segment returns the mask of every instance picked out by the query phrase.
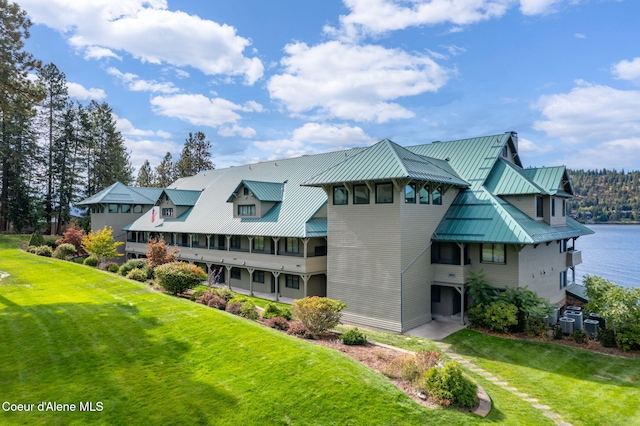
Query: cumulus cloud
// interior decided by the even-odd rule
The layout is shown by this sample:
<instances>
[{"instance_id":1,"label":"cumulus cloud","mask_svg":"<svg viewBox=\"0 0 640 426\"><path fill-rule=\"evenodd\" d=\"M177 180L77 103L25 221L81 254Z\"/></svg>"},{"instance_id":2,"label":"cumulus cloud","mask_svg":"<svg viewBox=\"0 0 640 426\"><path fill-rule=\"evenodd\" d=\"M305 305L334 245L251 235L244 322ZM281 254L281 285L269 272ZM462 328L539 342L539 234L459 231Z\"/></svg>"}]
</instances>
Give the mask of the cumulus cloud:
<instances>
[{"instance_id":1,"label":"cumulus cloud","mask_svg":"<svg viewBox=\"0 0 640 426\"><path fill-rule=\"evenodd\" d=\"M148 138L142 139L138 139L125 137L125 145L130 153L130 159L133 166L137 169L143 164L145 160L149 160L151 167L154 168L160 163L167 152L171 152L175 159L177 155L179 155L181 148L178 143L164 140L156 140Z\"/></svg>"},{"instance_id":2,"label":"cumulus cloud","mask_svg":"<svg viewBox=\"0 0 640 426\"><path fill-rule=\"evenodd\" d=\"M538 143L533 142L525 138L519 138L518 143L518 150L520 153L535 154L541 154L553 151L554 147L549 145L545 145Z\"/></svg>"},{"instance_id":3,"label":"cumulus cloud","mask_svg":"<svg viewBox=\"0 0 640 426\"><path fill-rule=\"evenodd\" d=\"M175 87L173 83L169 82L157 82L153 80L148 81L140 78L138 75L131 73L123 73L115 68L112 67L107 69L107 73L117 78L128 86L129 90L134 91L152 92L161 93L174 93L179 91L179 89Z\"/></svg>"},{"instance_id":4,"label":"cumulus cloud","mask_svg":"<svg viewBox=\"0 0 640 426\"><path fill-rule=\"evenodd\" d=\"M521 12L525 15L535 15L549 13L553 10L554 5L561 2L561 0L520 0L520 8Z\"/></svg>"},{"instance_id":5,"label":"cumulus cloud","mask_svg":"<svg viewBox=\"0 0 640 426\"><path fill-rule=\"evenodd\" d=\"M135 137L146 137L155 136L163 138L167 138L172 137L170 133L163 131L144 130L136 128L131 121L125 118L118 116L114 114L114 118L117 124L117 128L124 136Z\"/></svg>"},{"instance_id":6,"label":"cumulus cloud","mask_svg":"<svg viewBox=\"0 0 640 426\"><path fill-rule=\"evenodd\" d=\"M243 76L246 84L252 85L263 75L264 67L258 58L245 56L243 51L251 45L250 39L239 36L234 27L205 19L179 11L170 11L165 0L123 0L119 1L103 0L86 1L68 0L21 0L21 5L28 13L33 22L43 24L60 31L74 48L85 52L85 56L102 58L116 55L116 52L125 52L142 61L157 64L169 64L179 67L190 66L208 75Z\"/></svg>"},{"instance_id":7,"label":"cumulus cloud","mask_svg":"<svg viewBox=\"0 0 640 426\"><path fill-rule=\"evenodd\" d=\"M93 59L114 58L120 60L123 58L109 49L104 48L96 46L90 46L85 49L84 54L84 59Z\"/></svg>"},{"instance_id":8,"label":"cumulus cloud","mask_svg":"<svg viewBox=\"0 0 640 426\"><path fill-rule=\"evenodd\" d=\"M375 121L381 123L394 119L414 117L413 113L400 105L389 101L403 97L436 91L445 84L450 73L427 55L412 55L398 49L390 49L373 45L355 45L332 41L311 47L304 43L289 44L285 48L286 55L281 61L284 71L270 79L267 86L272 98L282 102L290 112L297 114L318 112L325 117L359 121Z\"/></svg>"},{"instance_id":9,"label":"cumulus cloud","mask_svg":"<svg viewBox=\"0 0 640 426\"><path fill-rule=\"evenodd\" d=\"M640 162L640 137L626 138L616 139L598 144L594 147L576 150L573 154L563 160L568 167L576 169L599 169L603 168L628 169L635 169Z\"/></svg>"},{"instance_id":10,"label":"cumulus cloud","mask_svg":"<svg viewBox=\"0 0 640 426\"><path fill-rule=\"evenodd\" d=\"M107 96L106 92L103 89L93 88L88 89L80 84L72 82L67 82L68 93L70 97L72 97L78 100L94 100L99 101L105 99Z\"/></svg>"},{"instance_id":11,"label":"cumulus cloud","mask_svg":"<svg viewBox=\"0 0 640 426\"><path fill-rule=\"evenodd\" d=\"M541 96L533 107L539 110L546 119L535 122L533 126L536 130L544 131L548 135L570 143L609 141L621 138L640 137L640 91L628 90L621 90L606 86L587 83L583 81L577 81L577 86L568 93Z\"/></svg>"},{"instance_id":12,"label":"cumulus cloud","mask_svg":"<svg viewBox=\"0 0 640 426\"><path fill-rule=\"evenodd\" d=\"M226 126L222 131L225 135L247 135L255 131L249 128L233 127L242 118L238 112L260 112L262 109L261 105L253 101L240 105L219 97L210 98L200 94L175 94L177 95L160 96L152 97L151 102L152 108L156 114L179 119L195 125L201 125L215 128Z\"/></svg>"},{"instance_id":13,"label":"cumulus cloud","mask_svg":"<svg viewBox=\"0 0 640 426\"><path fill-rule=\"evenodd\" d=\"M619 79L628 80L638 84L640 84L640 57L636 57L631 61L623 60L612 66L612 72L615 78Z\"/></svg>"}]
</instances>

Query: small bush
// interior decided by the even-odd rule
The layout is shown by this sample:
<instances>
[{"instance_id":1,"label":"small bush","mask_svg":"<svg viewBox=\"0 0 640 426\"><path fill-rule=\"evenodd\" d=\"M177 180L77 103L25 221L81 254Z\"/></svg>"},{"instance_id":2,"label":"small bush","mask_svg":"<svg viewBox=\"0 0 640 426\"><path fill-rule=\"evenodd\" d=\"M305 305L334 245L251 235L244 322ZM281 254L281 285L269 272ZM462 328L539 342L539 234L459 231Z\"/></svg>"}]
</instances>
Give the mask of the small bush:
<instances>
[{"instance_id":1,"label":"small bush","mask_svg":"<svg viewBox=\"0 0 640 426\"><path fill-rule=\"evenodd\" d=\"M616 336L616 340L619 346L622 351L636 350L640 349L640 325L636 324L628 324L618 331Z\"/></svg>"},{"instance_id":2,"label":"small bush","mask_svg":"<svg viewBox=\"0 0 640 426\"><path fill-rule=\"evenodd\" d=\"M248 302L243 303L239 314L240 316L254 321L258 319L259 315L259 314L254 303L250 301L246 301Z\"/></svg>"},{"instance_id":3,"label":"small bush","mask_svg":"<svg viewBox=\"0 0 640 426\"><path fill-rule=\"evenodd\" d=\"M222 287L220 288L216 288L215 290L218 296L223 299L227 302L234 298L235 294L230 290L226 287Z\"/></svg>"},{"instance_id":4,"label":"small bush","mask_svg":"<svg viewBox=\"0 0 640 426\"><path fill-rule=\"evenodd\" d=\"M273 303L268 303L262 313L262 318L267 319L275 317L282 317L290 321L292 317L291 311L287 308L281 308L277 305Z\"/></svg>"},{"instance_id":5,"label":"small bush","mask_svg":"<svg viewBox=\"0 0 640 426\"><path fill-rule=\"evenodd\" d=\"M247 296L238 295L234 295L236 296L229 300L229 303L239 302L240 303L244 303L248 301L249 300Z\"/></svg>"},{"instance_id":6,"label":"small bush","mask_svg":"<svg viewBox=\"0 0 640 426\"><path fill-rule=\"evenodd\" d=\"M287 330L287 334L306 339L315 339L314 333L300 321L294 321L289 324L289 329Z\"/></svg>"},{"instance_id":7,"label":"small bush","mask_svg":"<svg viewBox=\"0 0 640 426\"><path fill-rule=\"evenodd\" d=\"M134 280L141 282L145 282L147 280L147 276L144 270L138 269L132 269L126 276L126 278Z\"/></svg>"},{"instance_id":8,"label":"small bush","mask_svg":"<svg viewBox=\"0 0 640 426\"><path fill-rule=\"evenodd\" d=\"M166 291L174 295L182 293L204 281L207 277L203 270L198 266L183 262L172 262L161 265L155 269L156 278L160 286Z\"/></svg>"},{"instance_id":9,"label":"small bush","mask_svg":"<svg viewBox=\"0 0 640 426\"><path fill-rule=\"evenodd\" d=\"M446 364L443 368L437 367L433 367L428 370L421 381L418 383L417 387L425 391L442 405L451 405L461 407L472 407L476 405L477 401L477 385L469 379L463 375L461 368L456 362L451 362Z\"/></svg>"},{"instance_id":10,"label":"small bush","mask_svg":"<svg viewBox=\"0 0 640 426\"><path fill-rule=\"evenodd\" d=\"M86 259L86 256L78 256L70 259L73 263L82 264L84 264L84 260Z\"/></svg>"},{"instance_id":11,"label":"small bush","mask_svg":"<svg viewBox=\"0 0 640 426\"><path fill-rule=\"evenodd\" d=\"M405 355L397 358L389 364L383 373L389 377L394 378L401 378L408 381L415 382L422 378L429 369L439 364L442 360L442 356L439 352L423 350L415 354Z\"/></svg>"},{"instance_id":12,"label":"small bush","mask_svg":"<svg viewBox=\"0 0 640 426\"><path fill-rule=\"evenodd\" d=\"M50 246L44 245L42 245L35 248L35 254L39 256L50 257L52 256L53 250Z\"/></svg>"},{"instance_id":13,"label":"small bush","mask_svg":"<svg viewBox=\"0 0 640 426\"><path fill-rule=\"evenodd\" d=\"M240 315L243 303L239 302L229 302L226 307L225 311L235 315Z\"/></svg>"},{"instance_id":14,"label":"small bush","mask_svg":"<svg viewBox=\"0 0 640 426\"><path fill-rule=\"evenodd\" d=\"M36 250L38 246L28 246L27 251L28 252L34 254L35 254Z\"/></svg>"},{"instance_id":15,"label":"small bush","mask_svg":"<svg viewBox=\"0 0 640 426\"><path fill-rule=\"evenodd\" d=\"M31 235L30 240L29 238L28 246L34 246L36 247L44 245L44 239L42 235L39 231L34 231Z\"/></svg>"},{"instance_id":16,"label":"small bush","mask_svg":"<svg viewBox=\"0 0 640 426\"><path fill-rule=\"evenodd\" d=\"M333 328L338 324L341 317L341 311L347 306L339 300L334 300L323 297L313 296L315 297L306 297L302 299L295 300L293 306L293 315L302 322L314 335L322 333Z\"/></svg>"},{"instance_id":17,"label":"small bush","mask_svg":"<svg viewBox=\"0 0 640 426\"><path fill-rule=\"evenodd\" d=\"M487 328L485 321L485 306L481 304L477 304L469 309L467 313L468 319L471 325L481 328Z\"/></svg>"},{"instance_id":18,"label":"small bush","mask_svg":"<svg viewBox=\"0 0 640 426\"><path fill-rule=\"evenodd\" d=\"M143 269L148 279L150 280L155 278L155 270L152 268L148 266Z\"/></svg>"},{"instance_id":19,"label":"small bush","mask_svg":"<svg viewBox=\"0 0 640 426\"><path fill-rule=\"evenodd\" d=\"M134 269L145 269L148 265L148 261L145 259L131 259L120 266L119 273L123 276L127 276L130 271Z\"/></svg>"},{"instance_id":20,"label":"small bush","mask_svg":"<svg viewBox=\"0 0 640 426\"><path fill-rule=\"evenodd\" d=\"M546 324L543 317L530 315L526 318L524 326L524 331L528 336L533 337L539 337L545 334L547 329Z\"/></svg>"},{"instance_id":21,"label":"small bush","mask_svg":"<svg viewBox=\"0 0 640 426\"><path fill-rule=\"evenodd\" d=\"M53 252L52 258L53 257L57 259L66 260L68 259L77 252L76 248L71 244L67 243L61 243Z\"/></svg>"},{"instance_id":22,"label":"small bush","mask_svg":"<svg viewBox=\"0 0 640 426\"><path fill-rule=\"evenodd\" d=\"M616 345L615 334L613 330L611 329L606 328L604 329L600 329L598 332L597 337L598 339L601 343L603 347L615 347Z\"/></svg>"},{"instance_id":23,"label":"small bush","mask_svg":"<svg viewBox=\"0 0 640 426\"><path fill-rule=\"evenodd\" d=\"M556 340L562 340L564 336L564 334L561 326L557 325L554 325L553 328L553 338Z\"/></svg>"},{"instance_id":24,"label":"small bush","mask_svg":"<svg viewBox=\"0 0 640 426\"><path fill-rule=\"evenodd\" d=\"M114 273L118 273L119 271L119 266L117 263L113 262L106 262L103 267L105 270Z\"/></svg>"},{"instance_id":25,"label":"small bush","mask_svg":"<svg viewBox=\"0 0 640 426\"><path fill-rule=\"evenodd\" d=\"M84 230L76 228L75 223L63 233L63 237L55 242L59 245L66 243L73 245L76 250L77 254L85 254L82 245L82 241L85 235Z\"/></svg>"},{"instance_id":26,"label":"small bush","mask_svg":"<svg viewBox=\"0 0 640 426\"><path fill-rule=\"evenodd\" d=\"M227 301L217 296L215 296L207 302L207 306L217 309L222 310L226 310L227 305Z\"/></svg>"},{"instance_id":27,"label":"small bush","mask_svg":"<svg viewBox=\"0 0 640 426\"><path fill-rule=\"evenodd\" d=\"M275 316L277 317L272 317L266 320L265 323L268 327L283 331L287 331L290 327L289 322L286 318Z\"/></svg>"},{"instance_id":28,"label":"small bush","mask_svg":"<svg viewBox=\"0 0 640 426\"><path fill-rule=\"evenodd\" d=\"M93 267L97 267L100 261L99 260L96 256L91 255L85 259L84 260L83 264L89 266Z\"/></svg>"},{"instance_id":29,"label":"small bush","mask_svg":"<svg viewBox=\"0 0 640 426\"><path fill-rule=\"evenodd\" d=\"M574 331L571 335L572 340L573 340L577 343L581 344L585 342L587 338L587 334L582 330L579 329Z\"/></svg>"},{"instance_id":30,"label":"small bush","mask_svg":"<svg viewBox=\"0 0 640 426\"><path fill-rule=\"evenodd\" d=\"M340 336L340 340L347 345L367 345L368 341L366 335L362 332L356 327L349 330Z\"/></svg>"},{"instance_id":31,"label":"small bush","mask_svg":"<svg viewBox=\"0 0 640 426\"><path fill-rule=\"evenodd\" d=\"M506 333L510 327L517 325L518 321L517 317L518 309L514 304L501 300L485 305L485 322L489 329L498 332Z\"/></svg>"},{"instance_id":32,"label":"small bush","mask_svg":"<svg viewBox=\"0 0 640 426\"><path fill-rule=\"evenodd\" d=\"M202 303L198 301L198 298L205 293L210 291L213 292L213 289L205 285L199 285L193 288L194 291L190 298L190 300L195 301L199 303Z\"/></svg>"}]
</instances>

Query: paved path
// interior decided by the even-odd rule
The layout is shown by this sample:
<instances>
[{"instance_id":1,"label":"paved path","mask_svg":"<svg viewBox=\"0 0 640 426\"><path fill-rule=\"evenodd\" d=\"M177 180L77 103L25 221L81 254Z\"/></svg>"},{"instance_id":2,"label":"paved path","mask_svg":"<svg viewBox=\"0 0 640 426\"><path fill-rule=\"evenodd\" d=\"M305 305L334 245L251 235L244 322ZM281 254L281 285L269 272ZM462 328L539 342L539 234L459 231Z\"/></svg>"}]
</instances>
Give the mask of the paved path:
<instances>
[{"instance_id":1,"label":"paved path","mask_svg":"<svg viewBox=\"0 0 640 426\"><path fill-rule=\"evenodd\" d=\"M449 344L435 341L434 344L440 348L446 355L471 371L481 376L487 380L509 392L523 400L524 402L532 404L533 407L542 411L543 415L555 421L558 426L573 426L569 423L563 422L560 415L552 412L548 406L539 403L538 399L529 397L526 393L521 392L514 387L510 386L507 382L503 381L496 377L491 373L484 370L478 367L466 358L452 351Z\"/></svg>"}]
</instances>

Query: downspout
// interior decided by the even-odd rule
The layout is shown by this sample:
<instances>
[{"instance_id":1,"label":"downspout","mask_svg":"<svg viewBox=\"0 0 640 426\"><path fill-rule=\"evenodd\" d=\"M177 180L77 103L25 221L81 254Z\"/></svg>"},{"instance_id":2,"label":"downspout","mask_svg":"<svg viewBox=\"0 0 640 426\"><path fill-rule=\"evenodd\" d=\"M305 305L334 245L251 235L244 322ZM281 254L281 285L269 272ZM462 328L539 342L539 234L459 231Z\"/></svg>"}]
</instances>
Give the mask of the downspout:
<instances>
[{"instance_id":1,"label":"downspout","mask_svg":"<svg viewBox=\"0 0 640 426\"><path fill-rule=\"evenodd\" d=\"M428 245L411 261L401 270L401 283L400 281L401 287L401 333L405 332L404 322L405 324L404 317L404 274L432 245L431 240Z\"/></svg>"}]
</instances>

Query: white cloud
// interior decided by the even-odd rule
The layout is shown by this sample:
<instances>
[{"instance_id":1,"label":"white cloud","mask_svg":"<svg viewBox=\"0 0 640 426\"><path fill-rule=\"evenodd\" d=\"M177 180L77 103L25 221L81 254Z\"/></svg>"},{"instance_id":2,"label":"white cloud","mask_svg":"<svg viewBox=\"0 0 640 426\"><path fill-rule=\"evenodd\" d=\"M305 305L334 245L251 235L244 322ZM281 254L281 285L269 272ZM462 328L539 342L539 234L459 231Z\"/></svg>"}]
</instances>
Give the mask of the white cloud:
<instances>
[{"instance_id":1,"label":"white cloud","mask_svg":"<svg viewBox=\"0 0 640 426\"><path fill-rule=\"evenodd\" d=\"M591 148L577 150L575 153L564 160L567 166L574 169L600 169L605 168L614 169L635 169L640 162L640 137L628 138L617 139L601 143Z\"/></svg>"},{"instance_id":2,"label":"white cloud","mask_svg":"<svg viewBox=\"0 0 640 426\"><path fill-rule=\"evenodd\" d=\"M575 37L581 39L586 39L587 37L587 36L581 33L578 33L574 34Z\"/></svg>"},{"instance_id":3,"label":"white cloud","mask_svg":"<svg viewBox=\"0 0 640 426\"><path fill-rule=\"evenodd\" d=\"M307 123L293 132L293 139L304 144L316 144L326 146L332 149L338 149L356 146L369 145L376 140L369 136L359 127L353 127L345 125L334 125L314 123Z\"/></svg>"},{"instance_id":4,"label":"white cloud","mask_svg":"<svg viewBox=\"0 0 640 426\"><path fill-rule=\"evenodd\" d=\"M284 72L271 78L267 86L272 98L282 102L288 110L295 114L307 113L315 110L326 117L360 121L375 121L381 123L393 119L414 117L413 113L396 103L388 102L397 98L436 91L446 83L449 72L426 55L411 55L401 50L372 45L355 46L336 41L332 41L311 47L304 43L289 44L285 48L286 56L281 61Z\"/></svg>"},{"instance_id":5,"label":"white cloud","mask_svg":"<svg viewBox=\"0 0 640 426\"><path fill-rule=\"evenodd\" d=\"M130 120L118 116L114 114L114 118L117 123L117 128L123 135L133 137L144 137L157 136L165 139L171 137L170 133L163 131L144 130L138 129L132 124Z\"/></svg>"},{"instance_id":6,"label":"white cloud","mask_svg":"<svg viewBox=\"0 0 640 426\"><path fill-rule=\"evenodd\" d=\"M117 78L128 86L129 90L134 91L138 91L160 93L175 93L179 91L171 82L166 82L160 83L153 80L148 81L140 78L138 75L131 73L123 73L115 68L112 67L107 69L107 73Z\"/></svg>"},{"instance_id":7,"label":"white cloud","mask_svg":"<svg viewBox=\"0 0 640 426\"><path fill-rule=\"evenodd\" d=\"M239 105L222 98L209 98L203 95L197 94L177 94L166 96L156 96L151 99L151 104L153 109L156 114L183 120L195 125L202 125L216 128L222 126L236 124L242 117L235 111L248 112L257 111L262 107L254 102L249 102L244 105ZM247 134L250 130L244 129L241 133Z\"/></svg>"},{"instance_id":8,"label":"white cloud","mask_svg":"<svg viewBox=\"0 0 640 426\"><path fill-rule=\"evenodd\" d=\"M145 160L149 160L151 167L154 168L160 163L167 152L171 152L175 159L177 155L179 155L181 147L176 143L169 141L162 141L150 139L146 139L138 140L125 137L125 145L129 151L132 165L138 170Z\"/></svg>"},{"instance_id":9,"label":"white cloud","mask_svg":"<svg viewBox=\"0 0 640 426\"><path fill-rule=\"evenodd\" d=\"M632 81L636 83L640 84L640 57L637 57L632 60L633 61L623 60L612 66L612 72L615 78L620 79Z\"/></svg>"},{"instance_id":10,"label":"white cloud","mask_svg":"<svg viewBox=\"0 0 640 426\"><path fill-rule=\"evenodd\" d=\"M231 126L222 127L218 132L218 134L225 137L229 137L238 136L242 138L247 139L254 137L256 135L256 131L252 128L248 127L241 127L235 124Z\"/></svg>"},{"instance_id":11,"label":"white cloud","mask_svg":"<svg viewBox=\"0 0 640 426\"><path fill-rule=\"evenodd\" d=\"M85 49L84 56L85 59L96 59L109 58L111 57L120 60L123 58L112 51L112 50L96 46L90 46Z\"/></svg>"},{"instance_id":12,"label":"white cloud","mask_svg":"<svg viewBox=\"0 0 640 426\"><path fill-rule=\"evenodd\" d=\"M531 141L525 138L519 138L518 143L518 151L521 153L541 154L553 151L555 147L548 145L544 145L537 143Z\"/></svg>"},{"instance_id":13,"label":"white cloud","mask_svg":"<svg viewBox=\"0 0 640 426\"><path fill-rule=\"evenodd\" d=\"M520 0L520 8L521 12L525 15L533 15L544 14L552 12L554 5L561 2L561 0Z\"/></svg>"},{"instance_id":14,"label":"white cloud","mask_svg":"<svg viewBox=\"0 0 640 426\"><path fill-rule=\"evenodd\" d=\"M87 89L80 84L72 82L67 82L68 93L70 97L72 97L78 100L94 100L99 101L104 99L108 96L103 89L93 88Z\"/></svg>"},{"instance_id":15,"label":"white cloud","mask_svg":"<svg viewBox=\"0 0 640 426\"><path fill-rule=\"evenodd\" d=\"M34 23L40 23L61 31L72 46L82 51L89 57L115 56L115 52L126 52L142 61L157 64L169 64L180 67L191 66L208 75L243 76L246 84L252 85L263 75L264 67L259 59L246 57L243 52L251 44L249 39L237 35L235 27L204 19L179 11L170 11L165 0L123 0L119 1L103 0L84 1L70 0L21 0L21 5L28 13Z\"/></svg>"},{"instance_id":16,"label":"white cloud","mask_svg":"<svg viewBox=\"0 0 640 426\"><path fill-rule=\"evenodd\" d=\"M611 141L610 140L640 136L640 91L626 90L620 90L607 86L589 84L583 81L577 81L577 86L568 93L542 96L538 100L534 107L539 110L547 119L534 122L533 128L544 132L548 135L570 143Z\"/></svg>"}]
</instances>

